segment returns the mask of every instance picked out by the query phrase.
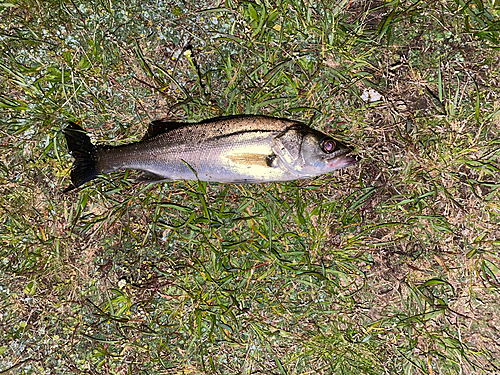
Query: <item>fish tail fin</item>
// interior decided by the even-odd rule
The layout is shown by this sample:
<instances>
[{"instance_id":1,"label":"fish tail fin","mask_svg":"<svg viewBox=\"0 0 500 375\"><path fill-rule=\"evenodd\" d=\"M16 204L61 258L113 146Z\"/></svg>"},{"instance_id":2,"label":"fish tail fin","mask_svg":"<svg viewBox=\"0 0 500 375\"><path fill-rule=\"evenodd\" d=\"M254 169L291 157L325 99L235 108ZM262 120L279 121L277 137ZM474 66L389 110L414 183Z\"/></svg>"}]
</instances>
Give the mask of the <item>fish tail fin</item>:
<instances>
[{"instance_id":1,"label":"fish tail fin","mask_svg":"<svg viewBox=\"0 0 500 375\"><path fill-rule=\"evenodd\" d=\"M98 172L97 167L97 150L96 146L92 144L90 139L82 127L73 122L69 122L69 125L63 130L66 140L68 148L71 154L75 159L71 171L71 177L72 185L65 190L70 191L95 178L96 178Z\"/></svg>"}]
</instances>

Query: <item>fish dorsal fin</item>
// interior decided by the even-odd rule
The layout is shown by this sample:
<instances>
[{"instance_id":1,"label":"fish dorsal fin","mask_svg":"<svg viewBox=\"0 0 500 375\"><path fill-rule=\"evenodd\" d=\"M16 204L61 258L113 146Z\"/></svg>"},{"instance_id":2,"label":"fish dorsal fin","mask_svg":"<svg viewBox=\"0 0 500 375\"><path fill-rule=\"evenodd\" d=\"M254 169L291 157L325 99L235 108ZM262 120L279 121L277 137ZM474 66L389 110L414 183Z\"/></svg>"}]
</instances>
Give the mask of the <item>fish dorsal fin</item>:
<instances>
[{"instance_id":1,"label":"fish dorsal fin","mask_svg":"<svg viewBox=\"0 0 500 375\"><path fill-rule=\"evenodd\" d=\"M154 137L182 127L188 125L187 123L177 122L173 122L158 120L151 122L145 135L141 140L146 140Z\"/></svg>"},{"instance_id":2,"label":"fish dorsal fin","mask_svg":"<svg viewBox=\"0 0 500 375\"><path fill-rule=\"evenodd\" d=\"M251 115L239 114L237 115L232 115L220 116L218 117L205 119L199 122L199 124L208 124L212 122L223 121L238 119L242 118L261 117L267 117L265 116L259 116Z\"/></svg>"},{"instance_id":3,"label":"fish dorsal fin","mask_svg":"<svg viewBox=\"0 0 500 375\"><path fill-rule=\"evenodd\" d=\"M175 130L188 125L207 124L217 121L229 120L248 117L248 115L228 115L228 116L206 119L198 123L189 123L170 121L156 120L151 122L145 135L142 140L150 139L158 135L166 133L170 131Z\"/></svg>"},{"instance_id":4,"label":"fish dorsal fin","mask_svg":"<svg viewBox=\"0 0 500 375\"><path fill-rule=\"evenodd\" d=\"M155 120L150 123L147 131L145 135L142 139L143 141L154 137L159 135L164 134L188 125L196 125L196 123L188 123L171 121ZM229 116L220 117L212 119L207 119L200 122L197 124L208 124L215 121L228 120L246 117L245 115L231 115Z\"/></svg>"}]
</instances>

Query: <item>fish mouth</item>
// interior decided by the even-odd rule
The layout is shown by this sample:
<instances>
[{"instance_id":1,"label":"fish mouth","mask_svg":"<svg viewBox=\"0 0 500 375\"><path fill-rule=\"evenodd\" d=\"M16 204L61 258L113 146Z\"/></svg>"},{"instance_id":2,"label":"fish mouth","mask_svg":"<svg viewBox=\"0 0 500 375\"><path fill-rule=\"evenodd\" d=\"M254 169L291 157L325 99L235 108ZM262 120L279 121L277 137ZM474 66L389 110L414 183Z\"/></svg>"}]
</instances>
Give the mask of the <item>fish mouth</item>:
<instances>
[{"instance_id":1,"label":"fish mouth","mask_svg":"<svg viewBox=\"0 0 500 375\"><path fill-rule=\"evenodd\" d=\"M336 169L345 168L343 167L348 167L357 163L359 160L357 156L350 155L352 151L350 150L343 150L336 154L333 158L331 158L327 159L327 161L330 165L330 166L335 168Z\"/></svg>"},{"instance_id":2,"label":"fish mouth","mask_svg":"<svg viewBox=\"0 0 500 375\"><path fill-rule=\"evenodd\" d=\"M343 163L347 164L346 166L355 164L359 161L358 157L354 155L350 155L352 151L350 150L343 150L336 154L333 158L328 159L329 162L336 160Z\"/></svg>"}]
</instances>

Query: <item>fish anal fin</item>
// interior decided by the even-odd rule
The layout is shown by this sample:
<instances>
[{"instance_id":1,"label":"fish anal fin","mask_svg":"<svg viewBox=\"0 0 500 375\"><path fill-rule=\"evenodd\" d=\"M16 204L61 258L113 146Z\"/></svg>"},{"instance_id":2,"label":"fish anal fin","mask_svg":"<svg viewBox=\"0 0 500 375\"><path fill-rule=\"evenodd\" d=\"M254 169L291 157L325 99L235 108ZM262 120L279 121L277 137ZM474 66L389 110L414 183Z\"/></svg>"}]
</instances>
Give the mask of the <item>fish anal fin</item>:
<instances>
[{"instance_id":1,"label":"fish anal fin","mask_svg":"<svg viewBox=\"0 0 500 375\"><path fill-rule=\"evenodd\" d=\"M150 172L144 172L134 180L137 182L142 183L158 183L166 181L173 181L171 180L173 179Z\"/></svg>"}]
</instances>

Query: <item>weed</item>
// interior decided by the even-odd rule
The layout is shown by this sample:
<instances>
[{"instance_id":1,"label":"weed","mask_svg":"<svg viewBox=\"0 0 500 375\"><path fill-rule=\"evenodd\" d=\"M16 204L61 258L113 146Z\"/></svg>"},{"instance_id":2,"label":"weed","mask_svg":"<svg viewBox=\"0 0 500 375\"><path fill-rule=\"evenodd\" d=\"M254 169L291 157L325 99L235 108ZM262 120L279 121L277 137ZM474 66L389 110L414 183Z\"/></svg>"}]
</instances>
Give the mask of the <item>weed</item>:
<instances>
[{"instance_id":1,"label":"weed","mask_svg":"<svg viewBox=\"0 0 500 375\"><path fill-rule=\"evenodd\" d=\"M302 0L225 2L79 1L29 1L0 4L1 93L0 164L1 314L0 373L141 373L162 374L239 373L284 374L491 373L500 371L498 296L500 284L499 237L500 188L498 6L496 1L337 1L307 2ZM60 130L68 120L83 122L97 142L118 144L140 139L149 121L163 117L193 121L239 112L296 118L354 144L363 161L354 168L312 180L260 185L226 185L191 181L146 185L135 184L133 171L103 176L75 192L63 194L71 162Z\"/></svg>"}]
</instances>

